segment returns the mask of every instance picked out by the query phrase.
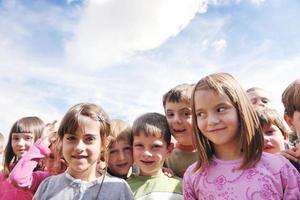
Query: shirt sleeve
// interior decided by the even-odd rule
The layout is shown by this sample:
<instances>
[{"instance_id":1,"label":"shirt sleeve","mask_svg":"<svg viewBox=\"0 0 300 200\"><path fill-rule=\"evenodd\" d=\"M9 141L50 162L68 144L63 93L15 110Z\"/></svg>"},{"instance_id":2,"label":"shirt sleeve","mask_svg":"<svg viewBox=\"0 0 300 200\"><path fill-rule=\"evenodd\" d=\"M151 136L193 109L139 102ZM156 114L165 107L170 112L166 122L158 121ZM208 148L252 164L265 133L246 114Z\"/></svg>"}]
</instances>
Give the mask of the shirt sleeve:
<instances>
[{"instance_id":1,"label":"shirt sleeve","mask_svg":"<svg viewBox=\"0 0 300 200\"><path fill-rule=\"evenodd\" d=\"M30 189L31 190L36 190L37 187L39 183L49 175L49 173L47 172L35 172L33 171L37 165L40 159L44 158L50 154L51 150L43 143L42 139L38 139L35 143L29 150L18 162L11 172L9 176L9 179L11 183L17 187L26 188ZM33 186L35 187L30 187Z\"/></svg>"},{"instance_id":2,"label":"shirt sleeve","mask_svg":"<svg viewBox=\"0 0 300 200\"><path fill-rule=\"evenodd\" d=\"M280 173L281 178L284 191L283 198L288 200L291 199L300 199L300 175L298 171L296 169L290 162L286 161L286 164L281 168Z\"/></svg>"},{"instance_id":3,"label":"shirt sleeve","mask_svg":"<svg viewBox=\"0 0 300 200\"><path fill-rule=\"evenodd\" d=\"M195 165L191 165L186 171L183 178L183 189L184 199L187 200L197 200L197 195L194 193L195 189L194 187L193 189L193 180L195 175L192 171L192 170L194 166Z\"/></svg>"}]
</instances>

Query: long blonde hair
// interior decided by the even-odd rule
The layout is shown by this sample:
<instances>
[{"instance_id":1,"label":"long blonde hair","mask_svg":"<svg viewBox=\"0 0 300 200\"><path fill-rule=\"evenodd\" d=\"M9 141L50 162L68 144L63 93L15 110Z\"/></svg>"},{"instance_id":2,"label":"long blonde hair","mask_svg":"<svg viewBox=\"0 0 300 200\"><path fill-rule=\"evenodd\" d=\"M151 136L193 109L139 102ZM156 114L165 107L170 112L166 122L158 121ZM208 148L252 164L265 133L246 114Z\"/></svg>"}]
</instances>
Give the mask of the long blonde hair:
<instances>
[{"instance_id":1,"label":"long blonde hair","mask_svg":"<svg viewBox=\"0 0 300 200\"><path fill-rule=\"evenodd\" d=\"M240 169L243 169L251 167L255 165L255 163L259 161L261 157L263 149L263 137L261 133L261 129L259 121L253 108L246 94L241 86L235 78L231 75L227 73L214 73L216 74L211 74L201 79L196 85L193 91L192 96L192 116L193 130L194 144L197 148L198 152L198 161L196 166L195 171L201 171L208 166L214 152L213 146L211 142L205 137L199 129L197 125L197 118L195 110L195 101L202 101L195 98L195 93L200 90L212 90L219 94L226 94L237 111L238 118L239 122L239 134L240 132L239 143L240 147L243 156L243 160L240 166Z\"/></svg>"}]
</instances>

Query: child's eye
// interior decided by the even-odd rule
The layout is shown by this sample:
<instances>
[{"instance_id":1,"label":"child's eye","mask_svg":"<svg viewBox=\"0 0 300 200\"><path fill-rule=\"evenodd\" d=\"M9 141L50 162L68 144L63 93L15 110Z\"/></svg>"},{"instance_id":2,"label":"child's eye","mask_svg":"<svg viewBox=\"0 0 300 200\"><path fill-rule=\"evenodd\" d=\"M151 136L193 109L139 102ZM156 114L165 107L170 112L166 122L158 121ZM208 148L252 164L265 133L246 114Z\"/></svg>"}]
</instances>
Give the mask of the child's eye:
<instances>
[{"instance_id":1,"label":"child's eye","mask_svg":"<svg viewBox=\"0 0 300 200\"><path fill-rule=\"evenodd\" d=\"M203 112L199 112L195 114L198 116L196 117L204 118L205 117L205 113Z\"/></svg>"},{"instance_id":2,"label":"child's eye","mask_svg":"<svg viewBox=\"0 0 300 200\"><path fill-rule=\"evenodd\" d=\"M267 99L262 99L263 104L264 103L268 103L270 101Z\"/></svg>"},{"instance_id":3,"label":"child's eye","mask_svg":"<svg viewBox=\"0 0 300 200\"><path fill-rule=\"evenodd\" d=\"M160 145L153 145L153 148L156 149L163 147Z\"/></svg>"},{"instance_id":4,"label":"child's eye","mask_svg":"<svg viewBox=\"0 0 300 200\"><path fill-rule=\"evenodd\" d=\"M166 117L170 118L174 116L174 113L168 113L167 112Z\"/></svg>"},{"instance_id":5,"label":"child's eye","mask_svg":"<svg viewBox=\"0 0 300 200\"><path fill-rule=\"evenodd\" d=\"M226 108L224 107L220 107L216 110L219 112L221 112L225 111Z\"/></svg>"},{"instance_id":6,"label":"child's eye","mask_svg":"<svg viewBox=\"0 0 300 200\"><path fill-rule=\"evenodd\" d=\"M144 146L141 144L134 144L134 147L138 148L142 148Z\"/></svg>"},{"instance_id":7,"label":"child's eye","mask_svg":"<svg viewBox=\"0 0 300 200\"><path fill-rule=\"evenodd\" d=\"M72 135L70 135L65 138L69 141L73 141L76 140L76 136Z\"/></svg>"},{"instance_id":8,"label":"child's eye","mask_svg":"<svg viewBox=\"0 0 300 200\"><path fill-rule=\"evenodd\" d=\"M12 140L14 140L16 141L20 139L19 136L14 136L13 135Z\"/></svg>"},{"instance_id":9,"label":"child's eye","mask_svg":"<svg viewBox=\"0 0 300 200\"><path fill-rule=\"evenodd\" d=\"M26 136L25 139L27 141L32 140L34 138L30 136Z\"/></svg>"},{"instance_id":10,"label":"child's eye","mask_svg":"<svg viewBox=\"0 0 300 200\"><path fill-rule=\"evenodd\" d=\"M91 136L87 137L84 139L89 143L90 143L96 140L96 138Z\"/></svg>"},{"instance_id":11,"label":"child's eye","mask_svg":"<svg viewBox=\"0 0 300 200\"><path fill-rule=\"evenodd\" d=\"M110 149L109 154L113 154L117 153L117 150L111 150Z\"/></svg>"}]
</instances>

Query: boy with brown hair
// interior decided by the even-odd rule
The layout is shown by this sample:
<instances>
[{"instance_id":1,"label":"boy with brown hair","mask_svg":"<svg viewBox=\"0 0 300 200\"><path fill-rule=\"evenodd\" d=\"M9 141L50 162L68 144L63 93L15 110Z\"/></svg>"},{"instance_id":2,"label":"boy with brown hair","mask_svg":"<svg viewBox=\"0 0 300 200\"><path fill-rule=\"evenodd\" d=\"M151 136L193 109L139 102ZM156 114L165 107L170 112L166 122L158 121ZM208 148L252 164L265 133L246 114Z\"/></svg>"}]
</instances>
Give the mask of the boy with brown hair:
<instances>
[{"instance_id":1,"label":"boy with brown hair","mask_svg":"<svg viewBox=\"0 0 300 200\"><path fill-rule=\"evenodd\" d=\"M133 175L127 180L136 199L144 199L181 200L183 199L182 190L182 179L178 177L169 177L165 175L162 170L164 162L170 155L174 146L171 142L171 135L166 118L162 115L158 113L146 113L135 120L132 127L133 141L133 156L135 164L139 167L140 172L139 176Z\"/></svg>"},{"instance_id":2,"label":"boy with brown hair","mask_svg":"<svg viewBox=\"0 0 300 200\"><path fill-rule=\"evenodd\" d=\"M197 161L197 152L195 147L193 143L192 127L191 106L191 96L194 86L193 84L181 84L171 89L163 95L163 105L165 113L172 136L176 139L177 143L170 157L166 160L165 165L173 171L176 176L183 177L184 173L188 166Z\"/></svg>"},{"instance_id":3,"label":"boy with brown hair","mask_svg":"<svg viewBox=\"0 0 300 200\"><path fill-rule=\"evenodd\" d=\"M300 79L296 79L298 80L293 81L284 91L282 94L282 102L284 106L284 118L287 123L292 131L293 131L295 135L293 136L298 136L291 142L295 143L296 148L294 148L294 152L292 152L294 157L298 158L298 163L300 163L300 144L298 140L297 142L297 138L300 138Z\"/></svg>"}]
</instances>

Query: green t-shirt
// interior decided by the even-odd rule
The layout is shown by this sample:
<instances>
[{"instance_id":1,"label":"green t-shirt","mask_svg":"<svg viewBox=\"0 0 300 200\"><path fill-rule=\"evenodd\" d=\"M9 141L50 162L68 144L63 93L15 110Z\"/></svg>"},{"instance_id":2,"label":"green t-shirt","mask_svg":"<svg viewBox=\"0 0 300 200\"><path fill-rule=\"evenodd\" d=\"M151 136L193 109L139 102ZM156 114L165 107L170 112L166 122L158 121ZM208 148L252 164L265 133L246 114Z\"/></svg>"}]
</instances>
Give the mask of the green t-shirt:
<instances>
[{"instance_id":1,"label":"green t-shirt","mask_svg":"<svg viewBox=\"0 0 300 200\"><path fill-rule=\"evenodd\" d=\"M165 175L161 172L159 175L153 176L134 176L130 177L127 181L133 193L135 199L138 200L145 200L143 199L152 200L183 200L182 183L182 179L178 177L171 177L171 178Z\"/></svg>"}]
</instances>

